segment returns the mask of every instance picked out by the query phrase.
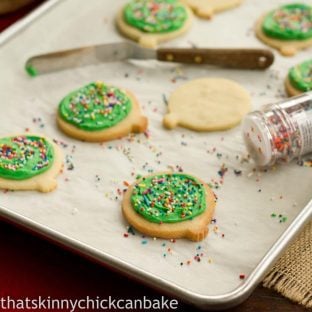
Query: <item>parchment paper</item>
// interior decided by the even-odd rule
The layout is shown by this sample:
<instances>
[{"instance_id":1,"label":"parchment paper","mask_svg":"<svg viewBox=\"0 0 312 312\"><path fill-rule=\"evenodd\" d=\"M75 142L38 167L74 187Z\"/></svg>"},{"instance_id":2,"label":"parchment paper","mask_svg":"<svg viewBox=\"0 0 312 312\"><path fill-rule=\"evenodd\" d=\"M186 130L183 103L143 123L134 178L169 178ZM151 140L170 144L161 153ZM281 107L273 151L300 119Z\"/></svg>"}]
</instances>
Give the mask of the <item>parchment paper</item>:
<instances>
[{"instance_id":1,"label":"parchment paper","mask_svg":"<svg viewBox=\"0 0 312 312\"><path fill-rule=\"evenodd\" d=\"M263 173L253 172L254 163L244 161L246 153L239 127L229 131L216 133L197 133L182 128L171 131L163 129L161 122L166 109L165 100L176 87L190 79L201 77L224 77L237 81L251 93L253 109L280 99L285 95L283 83L289 67L311 56L311 48L291 58L285 58L276 53L276 63L268 71L249 71L229 70L207 67L167 65L154 62L125 62L86 67L33 78L28 78L23 69L26 58L45 52L100 43L123 40L114 27L114 15L125 1L85 0L66 0L0 49L0 91L1 97L0 136L22 132L27 128L33 132L41 133L64 143L67 147L62 146L66 161L64 173L58 178L59 186L57 190L48 194L32 192L0 192L0 204L41 224L123 260L195 293L207 295L219 295L229 292L245 281L239 278L240 274L248 275L311 197L312 173L311 168L299 167L296 163ZM180 240L176 242L142 237L140 232L125 238L123 234L127 231L127 225L121 214L120 204L122 196L118 195L125 188L123 181L132 183L137 174L146 174L151 171L182 167L184 171L195 175L210 183L212 179L218 181L219 188L214 190L219 198L216 209L216 223L210 225L210 236L200 243ZM55 124L56 109L60 100L69 92L94 80L101 80L133 91L142 105L144 113L149 119L149 139L143 134L104 144L82 143L67 137L58 130ZM280 0L271 1L247 0L239 8L217 15L210 21L196 19L189 34L164 45L187 47L193 45L205 47L264 47L255 37L252 28L257 18L266 11L290 1ZM223 164L228 169L221 184L218 172ZM243 171L240 177L233 173L234 169ZM198 254L201 261L193 259Z\"/></svg>"}]
</instances>

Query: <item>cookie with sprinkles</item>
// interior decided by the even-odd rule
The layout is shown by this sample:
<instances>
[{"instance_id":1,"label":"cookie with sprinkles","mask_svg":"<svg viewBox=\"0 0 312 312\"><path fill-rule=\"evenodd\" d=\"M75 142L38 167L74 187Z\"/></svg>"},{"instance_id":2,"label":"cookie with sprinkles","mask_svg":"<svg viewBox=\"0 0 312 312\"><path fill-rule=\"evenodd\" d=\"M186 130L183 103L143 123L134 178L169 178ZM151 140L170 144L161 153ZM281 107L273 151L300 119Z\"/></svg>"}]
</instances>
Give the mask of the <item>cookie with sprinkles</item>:
<instances>
[{"instance_id":1,"label":"cookie with sprinkles","mask_svg":"<svg viewBox=\"0 0 312 312\"><path fill-rule=\"evenodd\" d=\"M177 37L183 34L191 27L193 14L191 10L185 5L175 0L130 0L119 12L116 18L116 25L120 32L125 36L137 42L142 46L148 48L156 48L160 42L167 41Z\"/></svg>"},{"instance_id":2,"label":"cookie with sprinkles","mask_svg":"<svg viewBox=\"0 0 312 312\"><path fill-rule=\"evenodd\" d=\"M306 4L295 3L291 4L285 5L276 9L261 17L256 24L256 36L265 43L280 51L281 54L285 56L293 56L300 50L307 48L312 45L312 7Z\"/></svg>"},{"instance_id":3,"label":"cookie with sprinkles","mask_svg":"<svg viewBox=\"0 0 312 312\"><path fill-rule=\"evenodd\" d=\"M54 190L57 186L56 177L61 171L63 164L63 159L62 154L58 146L48 139L38 135L30 134L22 135L17 135L0 138L0 189L17 190L36 190L42 192L49 192Z\"/></svg>"},{"instance_id":4,"label":"cookie with sprinkles","mask_svg":"<svg viewBox=\"0 0 312 312\"><path fill-rule=\"evenodd\" d=\"M193 241L199 241L204 239L208 233L208 225L211 221L213 215L216 202L215 196L211 189L203 182L197 178L188 174L187 173L158 173L144 177L132 184L128 189L124 195L122 206L123 215L131 225L139 231L152 237L157 237L170 239L181 238L186 238Z\"/></svg>"},{"instance_id":5,"label":"cookie with sprinkles","mask_svg":"<svg viewBox=\"0 0 312 312\"><path fill-rule=\"evenodd\" d=\"M147 127L147 118L142 115L140 109L139 104L135 97L131 92L123 90L114 86L111 86L99 81L91 83L67 95L60 103L58 108L57 121L58 125L63 132L72 137L80 140L92 142L99 142L117 139L127 135L132 132L136 133L145 131Z\"/></svg>"},{"instance_id":6,"label":"cookie with sprinkles","mask_svg":"<svg viewBox=\"0 0 312 312\"><path fill-rule=\"evenodd\" d=\"M298 95L304 92L312 91L312 59L303 62L293 67L289 70L287 78L285 80L285 87L287 92L289 96L293 96Z\"/></svg>"},{"instance_id":7,"label":"cookie with sprinkles","mask_svg":"<svg viewBox=\"0 0 312 312\"><path fill-rule=\"evenodd\" d=\"M208 19L212 18L215 13L218 13L238 6L244 1L242 0L181 0L181 2L182 2L189 6L197 16Z\"/></svg>"}]
</instances>

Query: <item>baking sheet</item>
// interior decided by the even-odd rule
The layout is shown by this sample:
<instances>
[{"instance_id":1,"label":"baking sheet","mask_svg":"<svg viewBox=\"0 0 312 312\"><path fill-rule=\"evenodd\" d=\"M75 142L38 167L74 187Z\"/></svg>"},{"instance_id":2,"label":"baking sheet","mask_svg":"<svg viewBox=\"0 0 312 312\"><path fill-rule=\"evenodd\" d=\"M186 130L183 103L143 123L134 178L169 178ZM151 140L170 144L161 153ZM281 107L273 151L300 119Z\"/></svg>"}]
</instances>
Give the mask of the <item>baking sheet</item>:
<instances>
[{"instance_id":1,"label":"baking sheet","mask_svg":"<svg viewBox=\"0 0 312 312\"><path fill-rule=\"evenodd\" d=\"M59 178L59 188L49 195L32 192L0 192L0 204L11 211L36 222L43 228L55 231L90 248L158 278L169 285L194 294L213 297L227 294L243 284L238 275L244 274L248 277L262 258L311 198L312 174L311 168L301 167L295 163L263 173L254 171L254 164L246 159L246 151L242 140L240 127L225 132L211 133L197 133L184 129L169 131L162 128L161 122L166 109L166 99L176 87L191 79L201 77L225 77L239 82L252 94L253 109L285 97L283 81L289 67L311 56L311 49L301 52L296 57L284 58L276 53L276 60L273 66L265 72L229 70L206 67L171 65L154 62L132 62L114 63L76 69L30 79L24 72L23 67L27 57L49 51L122 40L114 26L114 15L125 1L83 0L66 0L57 5L53 10L3 46L0 51L0 91L2 95L0 121L0 132L2 136L27 130L44 134L58 141L63 150L65 158L65 171ZM126 237L127 224L122 218L120 206L124 181L133 182L136 175L169 169L180 170L193 174L218 187L215 191L219 198L216 209L215 223L211 224L209 238L197 243L180 240L175 242L145 237L136 232ZM68 92L95 80L100 80L132 90L137 96L150 123L148 133L134 136L103 144L84 143L68 138L55 127L55 115L58 103ZM254 36L252 28L256 18L264 12L287 2L278 0L273 3L254 0L249 0L237 9L220 14L210 21L196 19L192 30L185 36L163 46L258 47L264 46ZM222 167L227 169L222 180L219 172ZM235 174L234 170L242 170L242 175Z\"/></svg>"}]
</instances>

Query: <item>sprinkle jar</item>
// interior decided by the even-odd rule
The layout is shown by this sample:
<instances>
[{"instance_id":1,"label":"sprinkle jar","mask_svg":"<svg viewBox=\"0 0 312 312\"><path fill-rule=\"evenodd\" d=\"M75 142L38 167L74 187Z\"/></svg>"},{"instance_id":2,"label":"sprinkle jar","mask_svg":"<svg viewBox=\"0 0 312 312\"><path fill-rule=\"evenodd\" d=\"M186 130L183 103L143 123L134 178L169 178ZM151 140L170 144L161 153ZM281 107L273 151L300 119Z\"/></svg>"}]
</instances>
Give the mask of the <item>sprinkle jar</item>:
<instances>
[{"instance_id":1,"label":"sprinkle jar","mask_svg":"<svg viewBox=\"0 0 312 312\"><path fill-rule=\"evenodd\" d=\"M287 163L296 158L312 152L312 91L274 104L264 105L261 110L255 111L247 115L243 123L243 135L248 150L251 156L259 167L268 167L278 163Z\"/></svg>"}]
</instances>

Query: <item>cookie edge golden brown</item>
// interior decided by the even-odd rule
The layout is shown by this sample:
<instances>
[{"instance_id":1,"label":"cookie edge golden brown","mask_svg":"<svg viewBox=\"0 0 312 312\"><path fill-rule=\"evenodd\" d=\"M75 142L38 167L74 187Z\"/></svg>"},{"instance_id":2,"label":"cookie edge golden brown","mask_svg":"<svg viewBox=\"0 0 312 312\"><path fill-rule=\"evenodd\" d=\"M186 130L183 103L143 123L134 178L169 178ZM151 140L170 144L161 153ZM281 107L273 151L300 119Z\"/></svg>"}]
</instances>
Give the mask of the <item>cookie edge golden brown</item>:
<instances>
[{"instance_id":1,"label":"cookie edge golden brown","mask_svg":"<svg viewBox=\"0 0 312 312\"><path fill-rule=\"evenodd\" d=\"M186 10L187 14L187 19L183 26L179 29L171 32L165 33L156 33L152 34L150 33L146 33L126 23L124 19L123 14L125 6L120 9L116 17L116 26L120 33L126 37L136 42L143 47L148 48L154 49L162 42L166 42L181 36L185 33L191 28L193 21L193 14L190 8L184 4L181 3Z\"/></svg>"},{"instance_id":2,"label":"cookie edge golden brown","mask_svg":"<svg viewBox=\"0 0 312 312\"><path fill-rule=\"evenodd\" d=\"M125 193L122 203L122 212L125 218L129 223L132 226L137 230L148 236L169 239L173 239L186 238L193 241L199 241L204 239L208 233L208 226L211 222L216 204L216 198L213 192L208 185L199 179L195 178L204 185L206 192L206 202L207 206L204 212L192 220L188 220L176 223L164 223L160 224L151 222L147 220L136 212L133 208L131 202L131 197L134 186L141 180L138 180L131 185L129 187ZM156 173L146 176L146 177L164 174L172 174L175 172L159 172L161 173Z\"/></svg>"},{"instance_id":3,"label":"cookie edge golden brown","mask_svg":"<svg viewBox=\"0 0 312 312\"><path fill-rule=\"evenodd\" d=\"M257 21L255 27L255 33L258 39L262 41L265 44L277 50L284 56L293 56L299 52L301 50L303 50L312 46L312 37L311 39L301 40L281 40L267 36L263 31L262 29L262 25L266 14L263 14Z\"/></svg>"},{"instance_id":4,"label":"cookie edge golden brown","mask_svg":"<svg viewBox=\"0 0 312 312\"><path fill-rule=\"evenodd\" d=\"M54 152L54 160L52 166L46 171L42 173L28 179L22 180L13 180L2 178L0 176L0 189L4 189L14 191L38 191L43 193L47 193L53 191L57 186L57 182L56 177L62 172L63 164L63 154L58 145L51 140L45 136L37 134L31 133L27 133L23 134L19 134L7 135L10 136L17 136L32 135L41 137L47 140L47 142L53 146Z\"/></svg>"},{"instance_id":5,"label":"cookie edge golden brown","mask_svg":"<svg viewBox=\"0 0 312 312\"><path fill-rule=\"evenodd\" d=\"M131 133L140 133L146 131L148 124L148 120L141 112L140 106L138 101L132 92L126 90L125 92L131 100L132 104L132 108L129 114L126 118L116 125L110 128L97 131L86 131L75 126L67 122L60 116L58 111L56 119L58 126L62 132L71 137L82 141L93 142L100 142L109 141L121 138Z\"/></svg>"}]
</instances>

